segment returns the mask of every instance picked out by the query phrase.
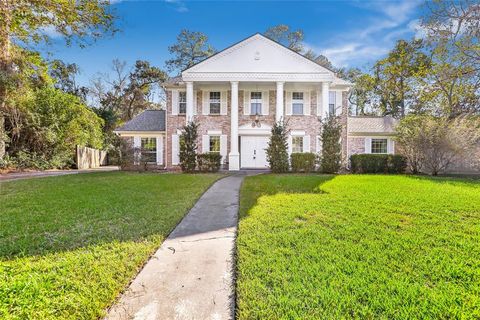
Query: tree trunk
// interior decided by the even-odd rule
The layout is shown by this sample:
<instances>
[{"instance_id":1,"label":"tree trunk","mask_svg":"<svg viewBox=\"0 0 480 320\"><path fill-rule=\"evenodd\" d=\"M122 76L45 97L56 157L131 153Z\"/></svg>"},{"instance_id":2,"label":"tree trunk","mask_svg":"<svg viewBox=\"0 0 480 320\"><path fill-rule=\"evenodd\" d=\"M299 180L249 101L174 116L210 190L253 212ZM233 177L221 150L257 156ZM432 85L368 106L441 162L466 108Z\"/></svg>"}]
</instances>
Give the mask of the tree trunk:
<instances>
[{"instance_id":1,"label":"tree trunk","mask_svg":"<svg viewBox=\"0 0 480 320\"><path fill-rule=\"evenodd\" d=\"M7 108L6 100L7 96L7 86L6 81L8 81L10 70L10 25L11 23L10 0L0 0L0 15L2 23L0 25L0 72L3 76L0 82L0 159L3 159L5 152L5 142L6 138L5 123L5 112Z\"/></svg>"}]
</instances>

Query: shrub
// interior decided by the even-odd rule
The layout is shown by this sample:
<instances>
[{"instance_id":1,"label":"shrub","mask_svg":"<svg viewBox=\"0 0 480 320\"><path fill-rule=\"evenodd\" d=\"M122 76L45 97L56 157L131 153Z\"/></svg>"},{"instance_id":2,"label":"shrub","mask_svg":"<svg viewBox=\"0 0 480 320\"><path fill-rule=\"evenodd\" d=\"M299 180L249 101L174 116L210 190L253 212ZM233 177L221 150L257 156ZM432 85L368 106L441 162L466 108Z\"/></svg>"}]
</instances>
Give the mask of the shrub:
<instances>
[{"instance_id":1,"label":"shrub","mask_svg":"<svg viewBox=\"0 0 480 320\"><path fill-rule=\"evenodd\" d=\"M198 124L192 121L183 127L182 133L180 137L180 148L179 157L181 170L185 172L193 172L196 167L197 147L198 129Z\"/></svg>"},{"instance_id":2,"label":"shrub","mask_svg":"<svg viewBox=\"0 0 480 320\"><path fill-rule=\"evenodd\" d=\"M314 170L315 169L316 159L316 154L314 153L292 153L291 156L291 167L293 172L303 172L308 173Z\"/></svg>"},{"instance_id":3,"label":"shrub","mask_svg":"<svg viewBox=\"0 0 480 320\"><path fill-rule=\"evenodd\" d=\"M221 161L222 157L219 153L215 152L210 152L208 153L198 154L197 156L197 160L198 170L202 172L215 172L219 171L221 165Z\"/></svg>"},{"instance_id":4,"label":"shrub","mask_svg":"<svg viewBox=\"0 0 480 320\"><path fill-rule=\"evenodd\" d=\"M322 172L327 173L335 173L340 170L342 157L341 152L341 146L340 142L341 134L341 126L337 118L333 115L329 115L322 123L321 142L322 140L322 154L320 160L320 167Z\"/></svg>"},{"instance_id":5,"label":"shrub","mask_svg":"<svg viewBox=\"0 0 480 320\"><path fill-rule=\"evenodd\" d=\"M357 154L350 157L351 171L354 173L404 173L406 169L407 163L406 157L402 155L380 154Z\"/></svg>"},{"instance_id":6,"label":"shrub","mask_svg":"<svg viewBox=\"0 0 480 320\"><path fill-rule=\"evenodd\" d=\"M289 168L288 153L288 144L287 140L288 136L287 124L282 121L278 121L273 125L270 138L266 152L267 160L269 163L271 171L275 173L281 173L288 172Z\"/></svg>"}]
</instances>

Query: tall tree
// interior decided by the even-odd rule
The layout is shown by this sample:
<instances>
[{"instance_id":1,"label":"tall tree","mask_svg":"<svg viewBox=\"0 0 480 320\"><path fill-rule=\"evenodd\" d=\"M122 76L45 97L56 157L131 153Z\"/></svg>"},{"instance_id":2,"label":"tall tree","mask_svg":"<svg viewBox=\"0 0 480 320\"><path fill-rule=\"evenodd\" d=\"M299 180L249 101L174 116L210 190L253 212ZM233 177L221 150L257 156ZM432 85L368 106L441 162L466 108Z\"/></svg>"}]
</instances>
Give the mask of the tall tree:
<instances>
[{"instance_id":1,"label":"tall tree","mask_svg":"<svg viewBox=\"0 0 480 320\"><path fill-rule=\"evenodd\" d=\"M50 63L50 75L55 81L55 88L59 89L63 91L77 96L85 102L88 91L88 88L83 86L78 85L76 77L80 72L79 66L74 63L66 63L60 60L56 59Z\"/></svg>"},{"instance_id":2,"label":"tall tree","mask_svg":"<svg viewBox=\"0 0 480 320\"><path fill-rule=\"evenodd\" d=\"M177 37L177 42L168 48L169 52L174 56L172 59L166 61L167 70L170 72L180 72L207 58L215 53L215 49L208 43L208 38L205 34L184 29L180 33Z\"/></svg>"},{"instance_id":3,"label":"tall tree","mask_svg":"<svg viewBox=\"0 0 480 320\"><path fill-rule=\"evenodd\" d=\"M290 26L284 24L280 24L269 28L265 31L264 35L269 38L280 43L297 52L302 53L304 49L303 41L304 39L304 32L301 30L291 30Z\"/></svg>"},{"instance_id":4,"label":"tall tree","mask_svg":"<svg viewBox=\"0 0 480 320\"><path fill-rule=\"evenodd\" d=\"M431 54L433 63L428 79L430 93L435 102L441 108L436 112L450 117L454 117L464 113L473 112L480 112L480 15L480 3L467 0L459 1L436 1L428 4L429 11L422 21L422 26L426 34L426 43Z\"/></svg>"},{"instance_id":5,"label":"tall tree","mask_svg":"<svg viewBox=\"0 0 480 320\"><path fill-rule=\"evenodd\" d=\"M367 73L363 73L359 68L352 68L350 69L343 69L339 71L339 76L353 83L353 85L348 98L351 108L350 112L355 115L365 115L372 114L376 111L374 106L377 102L377 97L375 93L375 78Z\"/></svg>"},{"instance_id":6,"label":"tall tree","mask_svg":"<svg viewBox=\"0 0 480 320\"><path fill-rule=\"evenodd\" d=\"M68 44L76 42L83 46L106 34L112 34L115 30L113 25L114 17L110 9L110 1L100 0L54 1L32 0L0 0L0 159L5 154L5 144L4 115L10 112L8 104L9 95L16 84L11 80L16 76L18 68L15 64L21 61L22 55L16 54L22 52L21 47L50 41L47 30L53 31L63 36Z\"/></svg>"},{"instance_id":7,"label":"tall tree","mask_svg":"<svg viewBox=\"0 0 480 320\"><path fill-rule=\"evenodd\" d=\"M413 102L416 96L416 88L415 83L418 78L423 78L426 74L430 66L430 61L426 54L422 51L423 46L421 40L415 40L411 41L399 40L394 47L385 58L378 61L374 66L374 70L376 90L380 99L380 108L383 115L387 114L399 117L404 117L406 113L408 105Z\"/></svg>"}]
</instances>

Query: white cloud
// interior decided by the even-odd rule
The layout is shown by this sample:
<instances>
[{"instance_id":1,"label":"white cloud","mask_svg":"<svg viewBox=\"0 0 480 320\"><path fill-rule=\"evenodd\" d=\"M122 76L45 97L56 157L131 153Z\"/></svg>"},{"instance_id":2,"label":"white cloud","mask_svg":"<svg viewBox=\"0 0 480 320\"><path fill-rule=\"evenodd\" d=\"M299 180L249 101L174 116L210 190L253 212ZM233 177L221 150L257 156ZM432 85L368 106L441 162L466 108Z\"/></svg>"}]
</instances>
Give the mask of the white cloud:
<instances>
[{"instance_id":1,"label":"white cloud","mask_svg":"<svg viewBox=\"0 0 480 320\"><path fill-rule=\"evenodd\" d=\"M62 34L56 30L54 26L48 25L50 26L42 27L40 30L41 33L53 39L62 37Z\"/></svg>"},{"instance_id":2,"label":"white cloud","mask_svg":"<svg viewBox=\"0 0 480 320\"><path fill-rule=\"evenodd\" d=\"M165 2L171 4L175 6L176 11L183 13L183 12L187 12L189 11L187 6L186 5L184 1L180 0L165 0Z\"/></svg>"}]
</instances>

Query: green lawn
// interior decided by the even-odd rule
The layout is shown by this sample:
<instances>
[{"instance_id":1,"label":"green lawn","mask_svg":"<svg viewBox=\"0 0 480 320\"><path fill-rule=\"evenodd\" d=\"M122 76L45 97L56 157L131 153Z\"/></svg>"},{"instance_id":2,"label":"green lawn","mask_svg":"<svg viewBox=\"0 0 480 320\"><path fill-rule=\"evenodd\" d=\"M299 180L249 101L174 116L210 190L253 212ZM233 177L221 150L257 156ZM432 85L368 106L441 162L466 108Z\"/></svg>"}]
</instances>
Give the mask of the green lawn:
<instances>
[{"instance_id":1,"label":"green lawn","mask_svg":"<svg viewBox=\"0 0 480 320\"><path fill-rule=\"evenodd\" d=\"M74 175L0 183L0 319L94 319L103 315L105 308L109 306L169 233L193 205L196 200L220 175L143 174L115 172Z\"/></svg>"},{"instance_id":2,"label":"green lawn","mask_svg":"<svg viewBox=\"0 0 480 320\"><path fill-rule=\"evenodd\" d=\"M480 181L455 179L400 176L362 175L328 176L263 175L246 178L241 191L241 220L239 225L238 250L237 310L239 319L464 319L480 318Z\"/></svg>"}]
</instances>

